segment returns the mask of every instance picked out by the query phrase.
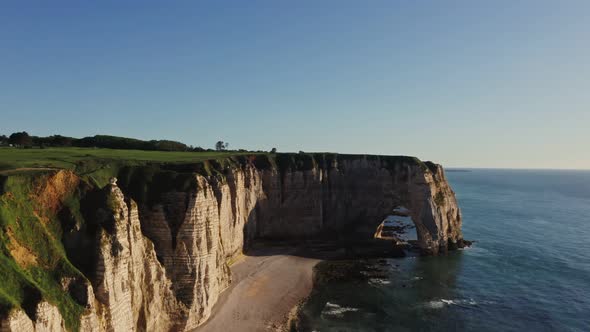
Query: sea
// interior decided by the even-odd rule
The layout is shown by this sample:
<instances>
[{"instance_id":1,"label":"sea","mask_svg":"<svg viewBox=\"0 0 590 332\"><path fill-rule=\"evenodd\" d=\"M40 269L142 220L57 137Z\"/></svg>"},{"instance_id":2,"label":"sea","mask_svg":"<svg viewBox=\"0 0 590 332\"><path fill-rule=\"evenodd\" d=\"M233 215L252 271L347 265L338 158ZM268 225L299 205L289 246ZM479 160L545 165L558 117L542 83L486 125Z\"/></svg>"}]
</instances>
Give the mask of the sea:
<instances>
[{"instance_id":1,"label":"sea","mask_svg":"<svg viewBox=\"0 0 590 332\"><path fill-rule=\"evenodd\" d=\"M464 170L448 170L446 176L456 194L463 216L463 238L476 241L472 247L456 251L446 256L434 257L409 257L394 259L361 261L353 267L366 278L342 277L316 287L301 312L311 331L590 331L590 171L549 170L468 169Z\"/></svg>"}]
</instances>

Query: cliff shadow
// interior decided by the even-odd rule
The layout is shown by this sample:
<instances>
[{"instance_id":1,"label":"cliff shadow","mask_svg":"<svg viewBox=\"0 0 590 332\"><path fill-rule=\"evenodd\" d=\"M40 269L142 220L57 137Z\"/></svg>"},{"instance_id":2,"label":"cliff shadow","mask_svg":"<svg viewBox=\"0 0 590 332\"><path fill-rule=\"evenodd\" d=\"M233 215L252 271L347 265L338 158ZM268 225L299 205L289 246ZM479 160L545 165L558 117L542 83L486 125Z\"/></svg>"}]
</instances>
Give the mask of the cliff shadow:
<instances>
[{"instance_id":1,"label":"cliff shadow","mask_svg":"<svg viewBox=\"0 0 590 332\"><path fill-rule=\"evenodd\" d=\"M289 225L285 225L278 234L268 231L263 223L273 218L260 218L261 208L258 202L256 207L252 210L243 229L244 242L243 254L247 256L258 256L289 255L326 260L372 258L393 258L406 256L407 246L397 244L395 240L388 238L375 238L375 233L388 215L376 218L360 215L345 221L337 227L331 226L325 226L313 232L301 232L302 226L298 225L290 229L294 231L289 232Z\"/></svg>"}]
</instances>

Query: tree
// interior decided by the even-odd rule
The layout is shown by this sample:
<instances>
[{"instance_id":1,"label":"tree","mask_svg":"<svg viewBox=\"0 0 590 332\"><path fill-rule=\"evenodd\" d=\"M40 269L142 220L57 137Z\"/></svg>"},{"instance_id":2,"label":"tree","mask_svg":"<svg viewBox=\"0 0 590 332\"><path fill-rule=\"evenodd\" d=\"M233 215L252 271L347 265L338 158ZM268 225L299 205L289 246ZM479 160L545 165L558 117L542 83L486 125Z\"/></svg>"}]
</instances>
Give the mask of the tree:
<instances>
[{"instance_id":1,"label":"tree","mask_svg":"<svg viewBox=\"0 0 590 332\"><path fill-rule=\"evenodd\" d=\"M218 141L215 145L215 149L218 151L223 151L227 149L229 145L229 143L221 141Z\"/></svg>"},{"instance_id":2,"label":"tree","mask_svg":"<svg viewBox=\"0 0 590 332\"><path fill-rule=\"evenodd\" d=\"M72 146L72 143L74 139L70 137L67 137L59 135L54 135L49 137L52 141L52 145L55 146L63 146L67 147Z\"/></svg>"},{"instance_id":3,"label":"tree","mask_svg":"<svg viewBox=\"0 0 590 332\"><path fill-rule=\"evenodd\" d=\"M23 131L24 132L17 132L10 135L8 142L11 144L18 146L31 146L32 144L32 139L27 132Z\"/></svg>"},{"instance_id":4,"label":"tree","mask_svg":"<svg viewBox=\"0 0 590 332\"><path fill-rule=\"evenodd\" d=\"M4 145L8 144L8 137L4 135L0 135L0 145Z\"/></svg>"},{"instance_id":5,"label":"tree","mask_svg":"<svg viewBox=\"0 0 590 332\"><path fill-rule=\"evenodd\" d=\"M273 154L277 152L277 149L276 148L272 148L270 152L270 153L274 153Z\"/></svg>"}]
</instances>

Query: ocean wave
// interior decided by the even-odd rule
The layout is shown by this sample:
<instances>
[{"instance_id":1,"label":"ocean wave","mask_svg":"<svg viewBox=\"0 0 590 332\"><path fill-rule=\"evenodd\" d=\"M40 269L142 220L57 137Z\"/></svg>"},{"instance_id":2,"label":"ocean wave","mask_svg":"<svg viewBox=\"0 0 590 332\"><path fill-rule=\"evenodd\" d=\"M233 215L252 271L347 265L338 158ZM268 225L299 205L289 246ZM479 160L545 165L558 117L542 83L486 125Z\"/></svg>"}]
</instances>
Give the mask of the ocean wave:
<instances>
[{"instance_id":1,"label":"ocean wave","mask_svg":"<svg viewBox=\"0 0 590 332\"><path fill-rule=\"evenodd\" d=\"M323 309L321 313L322 317L326 318L339 318L343 317L346 313L359 311L359 309L358 308L341 306L335 303L333 303L327 302Z\"/></svg>"},{"instance_id":2,"label":"ocean wave","mask_svg":"<svg viewBox=\"0 0 590 332\"><path fill-rule=\"evenodd\" d=\"M441 301L440 300L436 301L432 300L434 301L425 302L423 306L430 309L439 309L443 308L445 304Z\"/></svg>"},{"instance_id":3,"label":"ocean wave","mask_svg":"<svg viewBox=\"0 0 590 332\"><path fill-rule=\"evenodd\" d=\"M499 254L490 250L481 247L477 247L472 246L470 247L466 247L459 250L463 250L465 254L474 257L486 257L499 256Z\"/></svg>"},{"instance_id":4,"label":"ocean wave","mask_svg":"<svg viewBox=\"0 0 590 332\"><path fill-rule=\"evenodd\" d=\"M368 283L373 286L378 286L387 285L391 283L391 281L387 279L377 278L369 278Z\"/></svg>"},{"instance_id":5,"label":"ocean wave","mask_svg":"<svg viewBox=\"0 0 590 332\"><path fill-rule=\"evenodd\" d=\"M423 304L424 307L431 309L441 309L445 307L446 306L465 306L463 307L472 306L477 306L478 304L477 302L472 299L438 299L440 300L435 300L429 301Z\"/></svg>"},{"instance_id":6,"label":"ocean wave","mask_svg":"<svg viewBox=\"0 0 590 332\"><path fill-rule=\"evenodd\" d=\"M551 223L547 220L541 217L532 217L534 218L530 219L530 223L536 224L539 225L547 225Z\"/></svg>"}]
</instances>

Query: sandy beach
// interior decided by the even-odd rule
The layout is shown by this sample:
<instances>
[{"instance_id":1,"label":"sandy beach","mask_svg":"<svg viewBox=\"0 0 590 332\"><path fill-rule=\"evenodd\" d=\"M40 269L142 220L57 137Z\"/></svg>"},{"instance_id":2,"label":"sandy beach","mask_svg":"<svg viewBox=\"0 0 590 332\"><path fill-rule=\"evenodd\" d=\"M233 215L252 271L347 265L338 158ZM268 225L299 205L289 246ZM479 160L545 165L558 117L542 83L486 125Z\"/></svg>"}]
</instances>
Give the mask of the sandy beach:
<instances>
[{"instance_id":1,"label":"sandy beach","mask_svg":"<svg viewBox=\"0 0 590 332\"><path fill-rule=\"evenodd\" d=\"M241 257L239 261L232 265L232 285L224 291L214 308L212 316L194 331L201 332L234 331L280 331L286 326L289 312L311 293L313 282L313 267L321 260L314 258L301 257L293 255L294 250L290 252L283 250L274 251L268 250L254 251Z\"/></svg>"}]
</instances>

